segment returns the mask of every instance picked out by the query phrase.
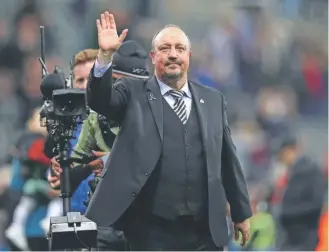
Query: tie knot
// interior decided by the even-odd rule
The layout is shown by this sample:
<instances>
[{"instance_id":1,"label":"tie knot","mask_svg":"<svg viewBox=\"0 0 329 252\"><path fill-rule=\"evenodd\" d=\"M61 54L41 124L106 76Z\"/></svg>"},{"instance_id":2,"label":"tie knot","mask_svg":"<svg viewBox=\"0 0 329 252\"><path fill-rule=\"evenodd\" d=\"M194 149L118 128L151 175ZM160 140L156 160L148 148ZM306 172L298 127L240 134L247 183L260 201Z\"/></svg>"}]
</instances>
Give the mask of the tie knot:
<instances>
[{"instance_id":1,"label":"tie knot","mask_svg":"<svg viewBox=\"0 0 329 252\"><path fill-rule=\"evenodd\" d=\"M169 93L174 99L179 99L184 97L185 93L184 91L174 90L170 90Z\"/></svg>"}]
</instances>

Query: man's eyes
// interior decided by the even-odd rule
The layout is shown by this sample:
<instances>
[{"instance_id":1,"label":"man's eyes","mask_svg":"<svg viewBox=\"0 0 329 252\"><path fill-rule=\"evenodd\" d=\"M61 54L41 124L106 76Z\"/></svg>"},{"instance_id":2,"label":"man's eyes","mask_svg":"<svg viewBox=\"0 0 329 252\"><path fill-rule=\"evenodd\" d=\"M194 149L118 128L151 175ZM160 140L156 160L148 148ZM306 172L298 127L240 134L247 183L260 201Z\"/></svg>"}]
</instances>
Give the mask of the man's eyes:
<instances>
[{"instance_id":1,"label":"man's eyes","mask_svg":"<svg viewBox=\"0 0 329 252\"><path fill-rule=\"evenodd\" d=\"M161 50L159 51L167 51L171 49L170 47L164 47L159 49ZM185 48L183 47L176 47L176 50L181 51L185 51Z\"/></svg>"}]
</instances>

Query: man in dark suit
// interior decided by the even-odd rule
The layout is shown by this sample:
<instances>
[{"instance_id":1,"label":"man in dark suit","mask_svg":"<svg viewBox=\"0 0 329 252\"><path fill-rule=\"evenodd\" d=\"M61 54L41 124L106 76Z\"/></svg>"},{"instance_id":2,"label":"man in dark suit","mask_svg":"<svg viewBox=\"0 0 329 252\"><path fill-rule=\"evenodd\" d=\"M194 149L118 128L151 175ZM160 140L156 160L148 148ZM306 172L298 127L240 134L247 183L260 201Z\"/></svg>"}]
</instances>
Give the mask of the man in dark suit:
<instances>
[{"instance_id":1,"label":"man in dark suit","mask_svg":"<svg viewBox=\"0 0 329 252\"><path fill-rule=\"evenodd\" d=\"M230 134L225 111L225 101L221 92L187 81L187 74L191 52L190 40L179 27L172 25L167 26L155 35L152 44L151 58L155 68L155 75L147 80L120 79L113 85L112 80L112 56L124 39L128 31L125 30L118 36L113 15L105 12L97 22L99 47L99 54L91 73L87 91L89 105L95 111L120 124L120 128L110 156L102 173L102 178L86 212L86 216L101 226L115 225L119 229L123 230L131 250L220 250L229 241L226 220L226 198L230 204L232 217L237 237L242 234L242 244L249 238L249 218L251 214L248 194L242 170Z\"/></svg>"},{"instance_id":2,"label":"man in dark suit","mask_svg":"<svg viewBox=\"0 0 329 252\"><path fill-rule=\"evenodd\" d=\"M317 163L310 158L303 154L301 146L297 138L292 135L288 135L276 140L274 146L280 160L282 164L286 166L286 186L282 196L281 201L278 207L278 229L277 249L281 251L299 251L303 250L310 251L314 251L318 243L318 227L322 209L325 202L325 194L328 189L325 183L324 174Z\"/></svg>"}]
</instances>

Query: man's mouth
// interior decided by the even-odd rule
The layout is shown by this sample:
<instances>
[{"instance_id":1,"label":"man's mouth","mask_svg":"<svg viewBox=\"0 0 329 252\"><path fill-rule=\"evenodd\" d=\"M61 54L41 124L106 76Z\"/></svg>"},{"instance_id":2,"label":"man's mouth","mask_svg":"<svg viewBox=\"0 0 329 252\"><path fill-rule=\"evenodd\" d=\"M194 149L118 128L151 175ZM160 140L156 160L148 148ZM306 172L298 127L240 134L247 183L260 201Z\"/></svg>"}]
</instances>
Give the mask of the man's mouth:
<instances>
[{"instance_id":1,"label":"man's mouth","mask_svg":"<svg viewBox=\"0 0 329 252\"><path fill-rule=\"evenodd\" d=\"M176 65L179 66L180 64L176 62L170 62L172 63L167 63L166 66Z\"/></svg>"}]
</instances>

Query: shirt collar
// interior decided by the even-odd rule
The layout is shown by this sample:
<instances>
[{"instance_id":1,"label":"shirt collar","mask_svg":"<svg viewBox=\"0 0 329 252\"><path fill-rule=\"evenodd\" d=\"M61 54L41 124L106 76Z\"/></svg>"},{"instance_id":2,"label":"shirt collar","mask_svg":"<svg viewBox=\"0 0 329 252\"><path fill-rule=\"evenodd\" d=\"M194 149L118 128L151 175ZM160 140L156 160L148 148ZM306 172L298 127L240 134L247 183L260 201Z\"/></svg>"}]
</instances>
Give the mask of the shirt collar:
<instances>
[{"instance_id":1,"label":"shirt collar","mask_svg":"<svg viewBox=\"0 0 329 252\"><path fill-rule=\"evenodd\" d=\"M173 89L161 81L157 78L157 79L160 89L162 96L166 95L169 93L167 92ZM187 97L191 98L191 94L188 83L187 81L180 90L184 92Z\"/></svg>"}]
</instances>

